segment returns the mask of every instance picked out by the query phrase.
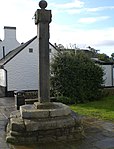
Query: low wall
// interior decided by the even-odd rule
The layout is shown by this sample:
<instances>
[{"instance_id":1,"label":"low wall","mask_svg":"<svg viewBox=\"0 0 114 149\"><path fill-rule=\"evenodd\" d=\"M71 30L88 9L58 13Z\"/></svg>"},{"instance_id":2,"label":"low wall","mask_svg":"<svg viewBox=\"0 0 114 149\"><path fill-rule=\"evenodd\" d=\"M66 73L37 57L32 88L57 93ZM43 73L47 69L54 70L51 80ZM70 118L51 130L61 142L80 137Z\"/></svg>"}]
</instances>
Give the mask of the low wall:
<instances>
[{"instance_id":1,"label":"low wall","mask_svg":"<svg viewBox=\"0 0 114 149\"><path fill-rule=\"evenodd\" d=\"M5 97L6 95L6 87L2 86L0 86L0 97Z\"/></svg>"},{"instance_id":2,"label":"low wall","mask_svg":"<svg viewBox=\"0 0 114 149\"><path fill-rule=\"evenodd\" d=\"M104 88L103 91L104 96L109 96L114 95L114 87L110 88Z\"/></svg>"}]
</instances>

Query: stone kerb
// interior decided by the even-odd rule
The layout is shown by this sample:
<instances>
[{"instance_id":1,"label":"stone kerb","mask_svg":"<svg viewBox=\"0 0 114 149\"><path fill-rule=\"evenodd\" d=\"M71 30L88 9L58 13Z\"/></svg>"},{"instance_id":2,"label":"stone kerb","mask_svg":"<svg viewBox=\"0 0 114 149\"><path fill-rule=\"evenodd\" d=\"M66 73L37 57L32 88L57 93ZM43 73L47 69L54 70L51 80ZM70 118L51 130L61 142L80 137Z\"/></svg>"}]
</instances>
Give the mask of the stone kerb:
<instances>
[{"instance_id":1,"label":"stone kerb","mask_svg":"<svg viewBox=\"0 0 114 149\"><path fill-rule=\"evenodd\" d=\"M22 119L23 118L28 118L30 119L33 118L31 119L36 118L50 118L57 117L66 116L70 114L71 112L70 108L68 106L61 103L40 103L36 102L36 103L33 104L35 105L24 105L20 107L20 111Z\"/></svg>"}]
</instances>

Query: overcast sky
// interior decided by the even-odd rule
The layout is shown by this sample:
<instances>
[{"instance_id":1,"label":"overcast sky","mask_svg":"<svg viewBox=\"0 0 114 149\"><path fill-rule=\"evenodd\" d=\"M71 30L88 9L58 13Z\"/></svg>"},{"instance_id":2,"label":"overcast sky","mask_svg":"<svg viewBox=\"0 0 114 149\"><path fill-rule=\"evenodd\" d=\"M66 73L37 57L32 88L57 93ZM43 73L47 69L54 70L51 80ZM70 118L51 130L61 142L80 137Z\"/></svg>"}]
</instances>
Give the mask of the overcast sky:
<instances>
[{"instance_id":1,"label":"overcast sky","mask_svg":"<svg viewBox=\"0 0 114 149\"><path fill-rule=\"evenodd\" d=\"M98 50L100 50L100 53L105 53L110 56L111 53L114 53L114 0L47 0L48 4L48 5L47 9L51 9L52 11L52 22L50 25L50 41L53 45L55 43L59 44L63 44L66 47L70 45L76 44L77 47L81 48L85 48L89 46L90 46ZM34 19L32 19L36 10L39 8L38 5L39 0L0 0L0 37L3 41L4 37L4 29L3 31L4 26L15 26L17 29L17 39L21 44L21 42L25 42L37 35L35 34L37 33L36 29L36 25L34 23Z\"/></svg>"}]
</instances>

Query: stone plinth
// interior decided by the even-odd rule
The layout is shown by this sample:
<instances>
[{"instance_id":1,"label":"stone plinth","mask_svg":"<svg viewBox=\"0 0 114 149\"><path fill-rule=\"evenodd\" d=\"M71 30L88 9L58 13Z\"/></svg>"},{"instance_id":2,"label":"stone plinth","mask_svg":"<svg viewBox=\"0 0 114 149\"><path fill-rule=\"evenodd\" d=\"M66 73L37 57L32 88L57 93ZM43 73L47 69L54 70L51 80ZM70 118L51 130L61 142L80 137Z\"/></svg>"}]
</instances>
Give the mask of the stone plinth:
<instances>
[{"instance_id":1,"label":"stone plinth","mask_svg":"<svg viewBox=\"0 0 114 149\"><path fill-rule=\"evenodd\" d=\"M7 136L6 138L7 142L12 143L26 144L46 142L60 141L70 139L79 139L83 137L83 127L82 122L79 116L75 114L71 111L69 107L61 103L36 103L33 105L25 105L20 107L20 111L16 111L12 112L10 116L10 120L7 129Z\"/></svg>"},{"instance_id":2,"label":"stone plinth","mask_svg":"<svg viewBox=\"0 0 114 149\"><path fill-rule=\"evenodd\" d=\"M66 116L70 114L71 112L71 111L68 106L61 103L56 103L52 102L46 103L41 103L38 102L34 103L34 105L24 105L20 107L20 111L22 119L23 118L51 118L61 116Z\"/></svg>"}]
</instances>

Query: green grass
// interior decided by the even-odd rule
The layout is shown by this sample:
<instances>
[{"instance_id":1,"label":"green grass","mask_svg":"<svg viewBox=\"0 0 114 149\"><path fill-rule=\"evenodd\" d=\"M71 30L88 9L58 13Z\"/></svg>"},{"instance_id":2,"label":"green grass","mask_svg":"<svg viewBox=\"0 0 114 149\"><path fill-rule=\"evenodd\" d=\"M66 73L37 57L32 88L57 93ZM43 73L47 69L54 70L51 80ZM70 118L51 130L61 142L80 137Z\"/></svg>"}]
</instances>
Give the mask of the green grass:
<instances>
[{"instance_id":1,"label":"green grass","mask_svg":"<svg viewBox=\"0 0 114 149\"><path fill-rule=\"evenodd\" d=\"M72 110L82 115L85 115L101 119L106 120L113 120L114 122L114 96L108 96L110 97L106 97L102 99L101 99L98 101L91 102L82 104L72 105L70 106Z\"/></svg>"}]
</instances>

